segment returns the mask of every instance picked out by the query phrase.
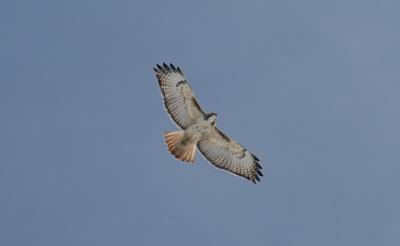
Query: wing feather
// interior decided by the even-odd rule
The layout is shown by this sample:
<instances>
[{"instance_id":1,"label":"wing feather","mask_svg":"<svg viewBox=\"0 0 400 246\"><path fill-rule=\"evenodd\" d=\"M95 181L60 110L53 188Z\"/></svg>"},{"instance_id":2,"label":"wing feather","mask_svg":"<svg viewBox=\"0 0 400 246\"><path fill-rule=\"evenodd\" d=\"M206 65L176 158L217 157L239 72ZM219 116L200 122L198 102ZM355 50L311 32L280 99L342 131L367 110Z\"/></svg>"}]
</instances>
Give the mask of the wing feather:
<instances>
[{"instance_id":1,"label":"wing feather","mask_svg":"<svg viewBox=\"0 0 400 246\"><path fill-rule=\"evenodd\" d=\"M208 137L198 142L198 147L203 156L211 163L217 167L231 172L247 179L253 182L260 181L259 176L264 176L260 170L262 168L257 157L220 131L218 128L214 127Z\"/></svg>"},{"instance_id":2,"label":"wing feather","mask_svg":"<svg viewBox=\"0 0 400 246\"><path fill-rule=\"evenodd\" d=\"M196 99L194 93L179 67L176 67L172 64L168 65L164 63L161 65L157 64L157 68L153 68L155 72L164 100L164 105L168 113L172 119L181 129L185 130L193 121L199 117L204 117L204 113L201 108Z\"/></svg>"}]
</instances>

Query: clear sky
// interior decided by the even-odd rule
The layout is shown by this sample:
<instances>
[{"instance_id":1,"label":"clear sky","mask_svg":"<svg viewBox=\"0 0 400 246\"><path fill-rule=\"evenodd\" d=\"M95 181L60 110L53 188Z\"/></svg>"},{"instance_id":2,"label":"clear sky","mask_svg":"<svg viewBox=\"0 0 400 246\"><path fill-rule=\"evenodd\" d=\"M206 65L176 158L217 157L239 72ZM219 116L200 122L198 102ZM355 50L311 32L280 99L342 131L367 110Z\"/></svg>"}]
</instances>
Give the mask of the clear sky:
<instances>
[{"instance_id":1,"label":"clear sky","mask_svg":"<svg viewBox=\"0 0 400 246\"><path fill-rule=\"evenodd\" d=\"M294 245L317 246L358 245L400 245L400 109L400 2L387 0L321 1L93 1L6 1L0 4L0 245L80 246L95 245ZM205 111L218 113L217 126L260 158L264 176L257 185L213 167L198 154L195 165L187 165L174 159L167 151L161 132L177 129L165 112L152 67L161 62L172 62L182 68Z\"/></svg>"}]
</instances>

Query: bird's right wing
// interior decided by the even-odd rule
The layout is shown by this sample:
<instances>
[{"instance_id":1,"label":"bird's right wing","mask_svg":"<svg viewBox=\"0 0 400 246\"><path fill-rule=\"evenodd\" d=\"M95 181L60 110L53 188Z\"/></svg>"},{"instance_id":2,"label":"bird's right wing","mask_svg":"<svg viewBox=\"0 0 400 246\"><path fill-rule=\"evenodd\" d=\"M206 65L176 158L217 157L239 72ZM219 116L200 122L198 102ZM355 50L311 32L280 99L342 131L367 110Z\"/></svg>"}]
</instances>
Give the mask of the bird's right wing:
<instances>
[{"instance_id":1,"label":"bird's right wing","mask_svg":"<svg viewBox=\"0 0 400 246\"><path fill-rule=\"evenodd\" d=\"M196 119L200 117L204 117L204 113L199 105L191 88L179 67L176 67L172 64L169 66L163 63L163 67L157 64L157 68L154 68L159 85L164 99L164 105L168 113L176 124L182 129L184 130Z\"/></svg>"}]
</instances>

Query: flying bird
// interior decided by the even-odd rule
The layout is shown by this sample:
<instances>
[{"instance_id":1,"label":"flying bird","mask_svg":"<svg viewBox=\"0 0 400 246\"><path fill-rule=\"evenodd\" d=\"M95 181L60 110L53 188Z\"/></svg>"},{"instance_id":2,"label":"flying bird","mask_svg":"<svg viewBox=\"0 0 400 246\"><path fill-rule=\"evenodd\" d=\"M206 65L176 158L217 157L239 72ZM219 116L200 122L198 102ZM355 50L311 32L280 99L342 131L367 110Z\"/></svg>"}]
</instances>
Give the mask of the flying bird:
<instances>
[{"instance_id":1,"label":"flying bird","mask_svg":"<svg viewBox=\"0 0 400 246\"><path fill-rule=\"evenodd\" d=\"M253 182L260 181L259 176L263 176L259 162L260 160L238 143L226 135L216 127L217 113L205 113L201 108L190 86L179 67L172 64L168 65L163 62L162 66L158 64L153 68L155 72L163 98L165 108L171 118L182 131L168 131L164 133L165 141L168 147L168 151L176 158L188 163L193 163L194 161L197 147L202 155L211 163L218 168L223 169L245 178Z\"/></svg>"}]
</instances>

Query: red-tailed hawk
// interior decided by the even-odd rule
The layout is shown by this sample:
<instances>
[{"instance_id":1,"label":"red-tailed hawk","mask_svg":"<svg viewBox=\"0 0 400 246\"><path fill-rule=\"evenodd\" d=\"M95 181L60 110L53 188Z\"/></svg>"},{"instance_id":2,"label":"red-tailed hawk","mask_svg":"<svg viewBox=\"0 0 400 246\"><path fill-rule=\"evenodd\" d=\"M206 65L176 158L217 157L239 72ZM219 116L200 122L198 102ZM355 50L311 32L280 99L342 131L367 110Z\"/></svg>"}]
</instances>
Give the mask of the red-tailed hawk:
<instances>
[{"instance_id":1,"label":"red-tailed hawk","mask_svg":"<svg viewBox=\"0 0 400 246\"><path fill-rule=\"evenodd\" d=\"M164 135L169 152L177 158L185 162L193 163L196 151L196 146L204 157L211 163L220 169L224 169L249 180L255 183L260 180L258 176L263 176L260 170L262 168L257 157L220 131L215 125L217 113L204 113L196 99L194 94L189 84L185 78L180 68L176 67L172 64L168 65L164 63L162 66L158 65L154 70L163 96L165 109L174 121L183 131L165 132Z\"/></svg>"}]
</instances>

